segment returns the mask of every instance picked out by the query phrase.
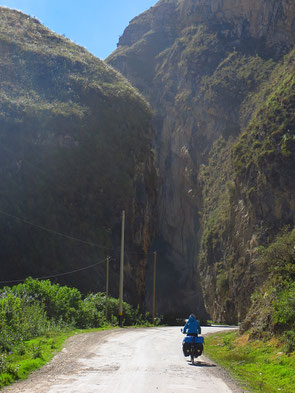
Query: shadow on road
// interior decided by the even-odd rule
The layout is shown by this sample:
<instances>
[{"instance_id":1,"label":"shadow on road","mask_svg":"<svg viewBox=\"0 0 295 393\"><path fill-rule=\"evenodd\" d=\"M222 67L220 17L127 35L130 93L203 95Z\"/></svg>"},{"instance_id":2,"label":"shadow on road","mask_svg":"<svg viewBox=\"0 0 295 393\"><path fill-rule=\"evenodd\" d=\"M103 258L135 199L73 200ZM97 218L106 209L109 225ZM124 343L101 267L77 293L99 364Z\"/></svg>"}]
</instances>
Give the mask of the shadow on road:
<instances>
[{"instance_id":1,"label":"shadow on road","mask_svg":"<svg viewBox=\"0 0 295 393\"><path fill-rule=\"evenodd\" d=\"M189 361L191 366L204 367L216 367L216 365L212 363L197 361L196 361L192 364L189 360L188 363Z\"/></svg>"}]
</instances>

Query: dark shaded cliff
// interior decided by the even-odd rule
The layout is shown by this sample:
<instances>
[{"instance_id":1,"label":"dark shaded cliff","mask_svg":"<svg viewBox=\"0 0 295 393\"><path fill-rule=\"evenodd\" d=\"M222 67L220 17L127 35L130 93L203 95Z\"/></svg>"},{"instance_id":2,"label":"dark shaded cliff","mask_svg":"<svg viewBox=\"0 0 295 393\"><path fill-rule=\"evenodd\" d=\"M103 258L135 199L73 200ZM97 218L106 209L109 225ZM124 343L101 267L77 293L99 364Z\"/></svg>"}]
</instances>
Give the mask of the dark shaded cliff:
<instances>
[{"instance_id":1,"label":"dark shaded cliff","mask_svg":"<svg viewBox=\"0 0 295 393\"><path fill-rule=\"evenodd\" d=\"M147 97L155 111L154 123L156 128L155 146L157 153L160 180L157 242L162 266L159 278L159 311L180 313L196 310L201 318L206 316L205 308L214 320L235 323L244 319L250 304L250 296L264 279L257 278L255 263L259 245L268 244L284 225L294 225L294 93L294 63L292 50L295 39L295 3L287 0L162 0L149 10L131 21L119 41L118 48L107 60Z\"/></svg>"},{"instance_id":2,"label":"dark shaded cliff","mask_svg":"<svg viewBox=\"0 0 295 393\"><path fill-rule=\"evenodd\" d=\"M149 249L154 229L152 218L155 198L156 180L151 143L153 134L150 108L146 101L118 72L66 38L57 35L43 26L36 20L16 11L0 7L0 217L1 243L0 247L1 279L5 281L22 278L27 276L40 277L60 274L97 263L108 255L112 257L110 277L110 290L113 295L118 295L121 218L122 209L126 209L126 256L125 295L127 300L136 305L143 302L146 261L143 256ZM59 282L76 286L85 292L90 290L105 291L105 263L91 269L58 278Z\"/></svg>"}]
</instances>

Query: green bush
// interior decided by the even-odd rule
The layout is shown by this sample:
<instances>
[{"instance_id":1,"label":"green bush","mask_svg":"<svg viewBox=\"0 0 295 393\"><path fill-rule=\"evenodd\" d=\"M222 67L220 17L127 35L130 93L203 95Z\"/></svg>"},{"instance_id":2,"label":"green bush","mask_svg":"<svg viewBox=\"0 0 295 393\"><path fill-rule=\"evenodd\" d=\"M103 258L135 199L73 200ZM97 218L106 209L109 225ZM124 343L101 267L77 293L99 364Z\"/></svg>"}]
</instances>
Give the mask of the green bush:
<instances>
[{"instance_id":1,"label":"green bush","mask_svg":"<svg viewBox=\"0 0 295 393\"><path fill-rule=\"evenodd\" d=\"M85 304L90 303L95 307L97 311L97 315L100 315L101 321L107 322L113 325L118 325L118 319L119 299L117 299L110 297L107 300L107 305L105 294L101 293L91 294L85 300ZM148 323L149 315L148 313L143 315L140 311L138 306L135 310L132 306L125 302L123 302L123 311L124 325L128 326L135 325L142 325Z\"/></svg>"},{"instance_id":2,"label":"green bush","mask_svg":"<svg viewBox=\"0 0 295 393\"><path fill-rule=\"evenodd\" d=\"M0 352L5 353L10 352L14 349L19 352L24 351L24 341L43 335L51 331L67 328L94 328L101 327L105 325L118 325L118 318L119 300L109 297L106 304L106 297L104 293L90 294L83 300L82 295L76 288L71 288L57 284L52 284L49 280L41 281L28 278L24 283L10 288L6 287L0 291ZM123 302L124 325L143 325L148 323L148 314L144 315L140 313L139 308L134 309L129 303ZM33 358L38 358L40 354L37 347L34 349ZM5 360L3 357L0 361L0 368L4 369Z\"/></svg>"},{"instance_id":3,"label":"green bush","mask_svg":"<svg viewBox=\"0 0 295 393\"><path fill-rule=\"evenodd\" d=\"M284 333L285 348L285 352L288 354L295 351L295 331L293 330L291 330Z\"/></svg>"},{"instance_id":4,"label":"green bush","mask_svg":"<svg viewBox=\"0 0 295 393\"><path fill-rule=\"evenodd\" d=\"M294 247L295 241L295 229L284 228L281 232L268 246L260 247L259 251L260 255L256 262L257 271L263 283L260 289L251 297L252 305L246 318L242 325L242 331L250 329L251 335L260 337L265 333L272 335L279 335L285 343L285 348L288 353L294 351L295 345L295 285L294 281L295 277L295 251Z\"/></svg>"},{"instance_id":5,"label":"green bush","mask_svg":"<svg viewBox=\"0 0 295 393\"><path fill-rule=\"evenodd\" d=\"M276 330L280 330L293 329L294 335L295 337L295 285L294 283L288 288L284 289L279 292L277 297L273 303L274 309L273 318L273 322Z\"/></svg>"},{"instance_id":6,"label":"green bush","mask_svg":"<svg viewBox=\"0 0 295 393\"><path fill-rule=\"evenodd\" d=\"M0 354L0 374L5 373L7 370L6 355L4 354Z\"/></svg>"},{"instance_id":7,"label":"green bush","mask_svg":"<svg viewBox=\"0 0 295 393\"><path fill-rule=\"evenodd\" d=\"M0 327L1 331L0 340L0 351L9 352L13 346L22 341L45 333L49 329L53 326L48 318L42 305L38 302L27 301L25 298L21 298L12 292L7 292L7 288L2 294L2 298L0 300Z\"/></svg>"},{"instance_id":8,"label":"green bush","mask_svg":"<svg viewBox=\"0 0 295 393\"><path fill-rule=\"evenodd\" d=\"M41 281L29 278L23 283L13 288L13 292L22 297L40 302L44 307L49 318L59 319L60 318L67 323L72 323L76 318L82 303L82 294L75 288L70 288L66 286L61 286L58 284L52 284L49 280Z\"/></svg>"}]
</instances>

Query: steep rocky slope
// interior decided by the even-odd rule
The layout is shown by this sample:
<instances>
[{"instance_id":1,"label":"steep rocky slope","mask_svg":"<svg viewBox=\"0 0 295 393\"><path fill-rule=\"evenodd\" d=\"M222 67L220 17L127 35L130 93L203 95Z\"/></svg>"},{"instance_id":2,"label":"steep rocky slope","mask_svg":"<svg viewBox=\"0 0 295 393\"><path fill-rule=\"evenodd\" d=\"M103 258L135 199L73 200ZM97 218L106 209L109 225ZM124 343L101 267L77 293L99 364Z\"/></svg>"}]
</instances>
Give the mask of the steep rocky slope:
<instances>
[{"instance_id":1,"label":"steep rocky slope","mask_svg":"<svg viewBox=\"0 0 295 393\"><path fill-rule=\"evenodd\" d=\"M201 317L206 316L205 308L214 320L236 322L244 318L249 307L251 294L262 280L257 278L254 262L259 245L269 243L284 224L294 225L294 81L294 64L292 48L295 42L295 3L287 0L161 0L154 7L132 20L119 41L117 50L106 60L123 73L150 101L155 111L154 121L156 129L155 145L157 152L160 181L158 204L158 221L157 246L160 250L159 310L180 313L195 309Z\"/></svg>"},{"instance_id":2,"label":"steep rocky slope","mask_svg":"<svg viewBox=\"0 0 295 393\"><path fill-rule=\"evenodd\" d=\"M156 176L151 149L152 134L151 111L146 101L118 72L66 38L57 35L43 26L35 19L16 11L0 7L0 175L1 281L15 280L30 275L35 277L56 275L97 263L108 255L112 257L110 280L110 291L117 297L120 247L121 211L126 209L126 299L136 304L141 302L144 295L145 254L149 248L154 229L152 220L156 186ZM85 292L89 290L101 291L105 290L105 263L91 269L58 278L60 282L76 286Z\"/></svg>"},{"instance_id":3,"label":"steep rocky slope","mask_svg":"<svg viewBox=\"0 0 295 393\"><path fill-rule=\"evenodd\" d=\"M293 229L295 212L294 197L294 182L295 146L294 87L295 75L294 50L276 66L266 84L260 88L259 92L248 98L247 104L252 103L255 109L245 131L235 141L231 140L226 145L225 140L210 159L208 166L200 172L205 184L203 204L210 213L204 221L204 232L202 240L202 251L200 257L200 266L203 278L211 288L211 293L215 293L216 306L212 308L213 298L208 303L212 314L220 319L222 311L233 317L229 321L242 320L248 310L249 296L267 277L267 270L263 276L257 274L256 260L259 256L259 246L270 243L285 225ZM209 186L216 175L216 167L219 168L218 178L223 177L227 181L214 192L215 204L212 203L213 197Z\"/></svg>"}]
</instances>

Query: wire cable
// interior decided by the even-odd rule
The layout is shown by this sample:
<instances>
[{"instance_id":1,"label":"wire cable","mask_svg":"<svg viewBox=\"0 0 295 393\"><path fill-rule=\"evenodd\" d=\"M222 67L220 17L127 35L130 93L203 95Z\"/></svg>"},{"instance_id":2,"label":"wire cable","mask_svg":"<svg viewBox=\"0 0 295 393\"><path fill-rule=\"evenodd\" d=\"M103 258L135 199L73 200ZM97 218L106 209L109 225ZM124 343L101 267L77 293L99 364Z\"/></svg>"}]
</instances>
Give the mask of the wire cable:
<instances>
[{"instance_id":1,"label":"wire cable","mask_svg":"<svg viewBox=\"0 0 295 393\"><path fill-rule=\"evenodd\" d=\"M31 222L25 219L5 212L1 210L0 209L0 214L4 215L17 220L24 222L24 223L53 234L61 236L69 239L75 241L88 245L102 249L107 250L113 250L115 249L99 245L98 244L83 240L54 230Z\"/></svg>"},{"instance_id":2,"label":"wire cable","mask_svg":"<svg viewBox=\"0 0 295 393\"><path fill-rule=\"evenodd\" d=\"M107 250L116 251L112 248L110 248L103 246L101 246L95 243L90 242L62 233L40 225L33 223L28 220L19 217L14 215L12 215L0 210L0 214L2 214L21 221L27 224L48 232L57 235L62 236L71 240L77 241L88 245ZM26 159L22 159L22 161L28 164L31 168L36 170L43 174L43 176L47 177L50 182L53 179L49 179L46 173L40 168L36 166ZM138 255L143 256L149 256L153 252L136 252L125 250L125 254L130 256L134 256ZM0 143L0 148L4 150L13 156L17 156L17 152L13 151L1 142ZM55 188L56 185L61 186L62 185L54 183ZM17 183L13 181L13 183L17 185ZM141 216L144 217L146 216Z\"/></svg>"},{"instance_id":3,"label":"wire cable","mask_svg":"<svg viewBox=\"0 0 295 393\"><path fill-rule=\"evenodd\" d=\"M5 212L1 210L0 209L0 214L4 215L11 218L21 221L24 223L45 231L55 235L61 236L70 240L76 241L81 243L101 249L112 251L119 251L120 249L121 248L116 249L103 246L99 245L95 243L83 240L54 230L34 223L25 219ZM136 256L134 255L148 256L152 254L152 252L150 251L146 253L144 252L134 252L127 250L126 249L124 254L132 256L130 255Z\"/></svg>"},{"instance_id":4,"label":"wire cable","mask_svg":"<svg viewBox=\"0 0 295 393\"><path fill-rule=\"evenodd\" d=\"M101 261L91 265L87 266L83 268L77 269L63 273L60 273L48 276L45 276L33 278L35 280L42 280L59 277L78 272L92 268L107 261L107 259L105 259ZM24 279L14 280L0 281L0 284L4 284L13 283L22 282L26 280L26 278ZM111 261L115 259L111 258L108 260Z\"/></svg>"}]
</instances>

